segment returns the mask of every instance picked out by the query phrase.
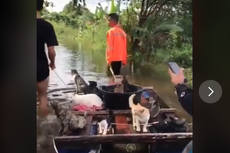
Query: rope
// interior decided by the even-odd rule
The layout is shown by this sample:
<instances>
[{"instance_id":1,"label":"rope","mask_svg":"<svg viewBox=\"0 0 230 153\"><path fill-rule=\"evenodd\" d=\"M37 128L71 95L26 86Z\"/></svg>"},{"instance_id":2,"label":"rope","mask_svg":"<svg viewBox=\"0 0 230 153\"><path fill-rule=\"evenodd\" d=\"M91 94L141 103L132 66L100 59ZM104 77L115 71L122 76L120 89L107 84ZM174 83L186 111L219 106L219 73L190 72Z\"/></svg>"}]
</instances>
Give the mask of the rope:
<instances>
[{"instance_id":1,"label":"rope","mask_svg":"<svg viewBox=\"0 0 230 153\"><path fill-rule=\"evenodd\" d=\"M68 87L68 85L66 85L59 75L58 75L56 71L54 70L55 75L59 78L66 87Z\"/></svg>"}]
</instances>

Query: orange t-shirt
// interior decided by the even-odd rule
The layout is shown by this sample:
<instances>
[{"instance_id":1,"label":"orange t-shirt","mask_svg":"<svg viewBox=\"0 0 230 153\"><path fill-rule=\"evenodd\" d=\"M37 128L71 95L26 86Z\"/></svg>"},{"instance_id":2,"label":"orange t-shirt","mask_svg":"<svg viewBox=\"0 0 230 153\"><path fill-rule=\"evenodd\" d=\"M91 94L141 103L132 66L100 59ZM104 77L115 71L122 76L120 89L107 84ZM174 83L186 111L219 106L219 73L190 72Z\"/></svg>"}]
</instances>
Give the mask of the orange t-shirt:
<instances>
[{"instance_id":1,"label":"orange t-shirt","mask_svg":"<svg viewBox=\"0 0 230 153\"><path fill-rule=\"evenodd\" d=\"M111 64L111 62L116 61L122 61L123 64L126 64L127 62L127 46L126 33L118 26L116 26L112 28L107 32L107 43L106 56L107 64Z\"/></svg>"}]
</instances>

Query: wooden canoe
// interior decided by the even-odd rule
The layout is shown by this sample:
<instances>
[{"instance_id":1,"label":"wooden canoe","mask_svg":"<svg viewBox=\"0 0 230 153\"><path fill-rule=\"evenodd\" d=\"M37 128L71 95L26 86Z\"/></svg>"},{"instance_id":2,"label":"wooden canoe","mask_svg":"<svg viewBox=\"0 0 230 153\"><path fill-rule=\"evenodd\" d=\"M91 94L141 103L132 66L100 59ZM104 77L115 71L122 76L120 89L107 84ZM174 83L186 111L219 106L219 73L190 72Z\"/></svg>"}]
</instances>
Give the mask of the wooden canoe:
<instances>
[{"instance_id":1,"label":"wooden canoe","mask_svg":"<svg viewBox=\"0 0 230 153\"><path fill-rule=\"evenodd\" d=\"M134 131L131 121L131 114L130 110L113 110L115 130L114 128L114 134L113 131L109 131L107 135L102 135L98 134L96 120L98 116L105 115L109 114L107 110L89 112L87 118L87 126L77 134L72 136L62 136L54 138L53 143L55 149L57 153L65 153L69 151L75 153L90 152L103 152L108 153L119 152L126 153L130 152L135 153L146 153L144 152L153 153L181 153L184 148L193 138L192 127L191 123L183 123L182 119L176 114L176 109L169 107L154 91L152 87L144 87L149 96L156 98L161 107L160 112L157 117L151 118L149 122L152 123L152 126L148 127L148 133L138 133ZM141 101L142 105L148 106L148 100L143 97L142 96ZM73 112L79 115L84 113L75 111ZM174 124L165 124L168 123L173 123L172 120L174 121ZM48 92L52 95L52 90ZM175 121L178 121L177 124L175 124ZM61 89L65 92L65 89Z\"/></svg>"}]
</instances>

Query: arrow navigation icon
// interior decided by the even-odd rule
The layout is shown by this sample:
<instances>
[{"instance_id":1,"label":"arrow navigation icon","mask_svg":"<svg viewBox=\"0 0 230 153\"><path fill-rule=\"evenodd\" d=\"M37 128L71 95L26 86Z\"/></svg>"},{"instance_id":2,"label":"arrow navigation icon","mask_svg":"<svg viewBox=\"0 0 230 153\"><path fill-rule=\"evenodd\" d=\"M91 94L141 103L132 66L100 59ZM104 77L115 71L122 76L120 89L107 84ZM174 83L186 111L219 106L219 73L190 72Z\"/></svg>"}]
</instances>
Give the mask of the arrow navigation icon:
<instances>
[{"instance_id":1,"label":"arrow navigation icon","mask_svg":"<svg viewBox=\"0 0 230 153\"><path fill-rule=\"evenodd\" d=\"M215 92L210 88L212 87L208 87L208 89L212 92L207 96L209 97Z\"/></svg>"}]
</instances>

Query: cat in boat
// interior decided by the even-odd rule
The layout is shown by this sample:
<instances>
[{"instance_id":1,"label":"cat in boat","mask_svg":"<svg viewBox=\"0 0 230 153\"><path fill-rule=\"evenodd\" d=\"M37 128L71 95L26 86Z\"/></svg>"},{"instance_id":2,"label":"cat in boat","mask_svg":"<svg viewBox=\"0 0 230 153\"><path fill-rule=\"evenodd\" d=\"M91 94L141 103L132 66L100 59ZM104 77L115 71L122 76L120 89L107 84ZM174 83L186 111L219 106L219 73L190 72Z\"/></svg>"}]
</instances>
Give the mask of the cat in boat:
<instances>
[{"instance_id":1,"label":"cat in boat","mask_svg":"<svg viewBox=\"0 0 230 153\"><path fill-rule=\"evenodd\" d=\"M57 102L50 102L51 107L54 109L55 114L60 121L62 126L61 125L61 129L59 131L61 135L66 135L70 134L73 130L82 129L84 128L86 124L86 120L85 118L87 114L86 112L84 116L76 115L71 111L69 110L63 109L59 103Z\"/></svg>"},{"instance_id":2,"label":"cat in boat","mask_svg":"<svg viewBox=\"0 0 230 153\"><path fill-rule=\"evenodd\" d=\"M120 84L117 84L115 88L114 87L114 92L117 93L124 93L124 85Z\"/></svg>"},{"instance_id":3,"label":"cat in boat","mask_svg":"<svg viewBox=\"0 0 230 153\"><path fill-rule=\"evenodd\" d=\"M87 81L83 80L83 79L79 74L77 70L73 69L71 71L72 79L74 83L77 93L82 93L87 94L92 93L97 94L101 99L102 97L102 95L97 87L97 82L93 81Z\"/></svg>"},{"instance_id":4,"label":"cat in boat","mask_svg":"<svg viewBox=\"0 0 230 153\"><path fill-rule=\"evenodd\" d=\"M77 70L73 69L71 71L72 79L74 82L74 83L77 93L83 93L83 90L90 84L88 82L88 85L86 83L82 78L78 72Z\"/></svg>"},{"instance_id":5,"label":"cat in boat","mask_svg":"<svg viewBox=\"0 0 230 153\"><path fill-rule=\"evenodd\" d=\"M117 84L115 88L114 87L114 92L117 93L121 93L128 92L128 88L129 84L127 77L128 79L128 75L124 76L126 75L123 75L123 80L122 78L121 84Z\"/></svg>"},{"instance_id":6,"label":"cat in boat","mask_svg":"<svg viewBox=\"0 0 230 153\"><path fill-rule=\"evenodd\" d=\"M101 134L106 135L109 130L110 132L110 129L114 129L113 128L111 124L112 120L112 113L113 112L109 111L109 115L107 116L105 117L107 118L101 117L102 118L98 117L98 124L97 122L99 130L99 134Z\"/></svg>"},{"instance_id":7,"label":"cat in boat","mask_svg":"<svg viewBox=\"0 0 230 153\"><path fill-rule=\"evenodd\" d=\"M132 116L133 122L133 126L134 130L138 131L139 133L141 130L140 124L143 124L143 132L148 132L147 128L148 122L150 118L150 112L148 108L142 106L138 103L136 104L134 104L133 100L136 95L137 94L132 94L129 98L129 106L131 109ZM136 126L136 130L135 128Z\"/></svg>"},{"instance_id":8,"label":"cat in boat","mask_svg":"<svg viewBox=\"0 0 230 153\"><path fill-rule=\"evenodd\" d=\"M74 105L81 104L83 104L89 107L95 106L98 107L102 107L103 105L103 103L101 99L98 95L94 94L89 94L81 95L75 94L73 98L72 96L72 101Z\"/></svg>"}]
</instances>

